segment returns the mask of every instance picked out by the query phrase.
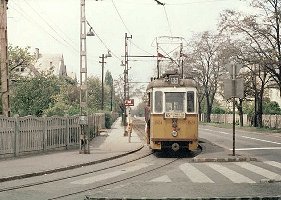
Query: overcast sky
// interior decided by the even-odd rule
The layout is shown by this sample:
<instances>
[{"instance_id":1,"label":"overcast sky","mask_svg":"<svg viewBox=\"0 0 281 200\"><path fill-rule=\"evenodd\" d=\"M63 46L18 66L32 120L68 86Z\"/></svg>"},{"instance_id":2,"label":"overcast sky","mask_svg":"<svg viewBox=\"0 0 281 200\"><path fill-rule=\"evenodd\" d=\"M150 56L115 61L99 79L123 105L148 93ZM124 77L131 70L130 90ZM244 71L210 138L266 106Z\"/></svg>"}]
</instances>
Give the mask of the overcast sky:
<instances>
[{"instance_id":1,"label":"overcast sky","mask_svg":"<svg viewBox=\"0 0 281 200\"><path fill-rule=\"evenodd\" d=\"M133 44L129 44L129 55L156 55L156 48L151 45L154 39L159 36L176 36L183 37L187 40L191 38L193 34L209 30L214 30L218 21L220 12L226 9L240 10L245 8L245 2L238 0L161 0L166 6L159 5L153 0L105 0L101 1L91 0L86 0L86 18L99 37L87 37L88 76L101 76L101 66L99 62L99 57L109 49L113 52L114 56L106 59L105 70L110 70L114 79L123 73L124 68L120 66L121 61L124 54L124 37L126 32L134 37L132 40ZM63 54L68 72L75 72L79 78L80 42L80 0L9 0L8 7L8 40L10 44L23 47L30 46L33 52L35 48L39 48L42 53L56 53ZM150 58L148 59L134 59L128 63L130 67L129 76L133 81L144 82L149 81L150 76L155 76L153 69L156 63L155 59Z\"/></svg>"}]
</instances>

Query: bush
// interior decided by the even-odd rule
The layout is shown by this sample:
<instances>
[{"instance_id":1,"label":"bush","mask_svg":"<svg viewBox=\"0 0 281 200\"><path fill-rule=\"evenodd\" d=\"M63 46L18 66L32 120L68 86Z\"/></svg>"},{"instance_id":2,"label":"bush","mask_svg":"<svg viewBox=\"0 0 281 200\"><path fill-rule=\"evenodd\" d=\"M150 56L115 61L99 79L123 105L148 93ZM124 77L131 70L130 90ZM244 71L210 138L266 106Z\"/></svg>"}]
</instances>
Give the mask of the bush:
<instances>
[{"instance_id":1,"label":"bush","mask_svg":"<svg viewBox=\"0 0 281 200\"><path fill-rule=\"evenodd\" d=\"M212 114L224 114L225 112L225 110L219 107L213 107L212 110Z\"/></svg>"},{"instance_id":2,"label":"bush","mask_svg":"<svg viewBox=\"0 0 281 200\"><path fill-rule=\"evenodd\" d=\"M105 127L108 129L110 129L114 121L113 120L112 114L110 112L106 112L105 115Z\"/></svg>"}]
</instances>

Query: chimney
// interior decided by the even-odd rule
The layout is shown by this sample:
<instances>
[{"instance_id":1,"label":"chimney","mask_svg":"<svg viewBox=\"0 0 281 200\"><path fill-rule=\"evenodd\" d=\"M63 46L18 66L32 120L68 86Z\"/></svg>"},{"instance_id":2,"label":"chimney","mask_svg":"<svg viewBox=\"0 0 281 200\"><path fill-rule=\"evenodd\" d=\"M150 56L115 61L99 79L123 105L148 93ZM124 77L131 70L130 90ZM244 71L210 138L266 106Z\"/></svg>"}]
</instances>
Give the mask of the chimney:
<instances>
[{"instance_id":1,"label":"chimney","mask_svg":"<svg viewBox=\"0 0 281 200\"><path fill-rule=\"evenodd\" d=\"M36 60L38 60L40 56L39 52L39 48L35 48L35 56Z\"/></svg>"}]
</instances>

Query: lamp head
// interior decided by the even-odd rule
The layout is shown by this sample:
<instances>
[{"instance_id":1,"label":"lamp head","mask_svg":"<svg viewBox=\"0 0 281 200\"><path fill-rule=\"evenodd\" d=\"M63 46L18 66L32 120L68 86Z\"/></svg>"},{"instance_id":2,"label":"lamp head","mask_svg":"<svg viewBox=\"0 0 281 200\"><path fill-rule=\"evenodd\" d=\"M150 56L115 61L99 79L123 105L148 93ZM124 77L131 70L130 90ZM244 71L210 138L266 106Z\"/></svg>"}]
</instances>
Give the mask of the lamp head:
<instances>
[{"instance_id":1,"label":"lamp head","mask_svg":"<svg viewBox=\"0 0 281 200\"><path fill-rule=\"evenodd\" d=\"M93 33L93 28L92 27L89 29L89 33L88 31L87 36L95 36L94 31Z\"/></svg>"}]
</instances>

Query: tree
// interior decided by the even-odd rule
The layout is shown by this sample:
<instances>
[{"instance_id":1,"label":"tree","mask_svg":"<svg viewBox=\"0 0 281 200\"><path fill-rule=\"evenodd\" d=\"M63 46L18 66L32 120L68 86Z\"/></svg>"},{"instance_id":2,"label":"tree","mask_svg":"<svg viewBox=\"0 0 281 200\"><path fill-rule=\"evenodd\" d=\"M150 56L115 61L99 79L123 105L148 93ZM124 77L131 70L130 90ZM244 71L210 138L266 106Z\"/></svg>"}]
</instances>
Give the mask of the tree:
<instances>
[{"instance_id":1,"label":"tree","mask_svg":"<svg viewBox=\"0 0 281 200\"><path fill-rule=\"evenodd\" d=\"M9 71L10 79L14 80L18 78L20 73L23 73L21 72L29 68L29 71L36 75L39 75L38 71L34 68L35 55L34 55L29 52L30 48L31 47L28 47L22 48L18 46L12 47L14 46L9 45L8 49L9 65Z\"/></svg>"},{"instance_id":2,"label":"tree","mask_svg":"<svg viewBox=\"0 0 281 200\"><path fill-rule=\"evenodd\" d=\"M14 84L12 89L11 96L11 107L12 113L17 114L21 116L31 115L42 116L44 110L50 108L54 104L54 100L52 97L60 92L59 79L51 74L47 76L42 74L35 77L22 77L17 80L16 84Z\"/></svg>"},{"instance_id":3,"label":"tree","mask_svg":"<svg viewBox=\"0 0 281 200\"><path fill-rule=\"evenodd\" d=\"M89 77L87 81L88 89L88 108L90 112L96 112L100 110L101 106L101 97L102 87L101 82L98 77Z\"/></svg>"},{"instance_id":4,"label":"tree","mask_svg":"<svg viewBox=\"0 0 281 200\"><path fill-rule=\"evenodd\" d=\"M201 34L199 36L193 39L192 46L192 51L189 55L185 62L185 66L189 66L190 67L185 69L185 76L189 77L195 75L199 91L199 106L201 108L202 103L200 103L203 99L206 101L206 118L207 122L210 122L210 117L215 96L218 89L220 79L221 79L223 74L225 74L225 68L223 67L225 62L224 49L227 39L218 34L213 34L209 32L204 32Z\"/></svg>"},{"instance_id":5,"label":"tree","mask_svg":"<svg viewBox=\"0 0 281 200\"><path fill-rule=\"evenodd\" d=\"M61 78L59 81L60 89L59 93L55 94L51 97L54 103L42 112L48 116L58 115L59 116L63 116L67 114L70 115L80 114L79 96L80 94L78 86L76 81L71 79L72 78Z\"/></svg>"},{"instance_id":6,"label":"tree","mask_svg":"<svg viewBox=\"0 0 281 200\"><path fill-rule=\"evenodd\" d=\"M115 94L114 90L113 79L111 73L108 71L107 70L105 76L105 80L106 90L104 91L108 91L104 93L106 94L105 97L105 103L106 101L105 106L106 110L108 110L112 111L114 106L113 103L114 105L114 95L115 97L114 92Z\"/></svg>"},{"instance_id":7,"label":"tree","mask_svg":"<svg viewBox=\"0 0 281 200\"><path fill-rule=\"evenodd\" d=\"M17 73L17 70L23 70L27 68L32 69L33 64L35 57L29 51L30 47L20 48L22 47L9 45L8 48L8 55L9 61L8 59L9 74L9 78L12 82L16 81L19 77L19 73ZM1 100L3 99L0 99L0 114L2 111L2 104Z\"/></svg>"},{"instance_id":8,"label":"tree","mask_svg":"<svg viewBox=\"0 0 281 200\"><path fill-rule=\"evenodd\" d=\"M230 10L225 11L222 15L220 25L221 30L226 30L231 32L229 33L244 41L246 48L241 55L245 55L243 59L244 61L252 72L255 80L253 87L255 92L256 112L254 117L255 125L261 127L262 125L263 103L263 98L265 89L270 80L274 80L279 87L281 92L281 61L280 26L280 16L281 2L278 0L252 0L251 6L256 9L255 14L246 14L248 15Z\"/></svg>"}]
</instances>

